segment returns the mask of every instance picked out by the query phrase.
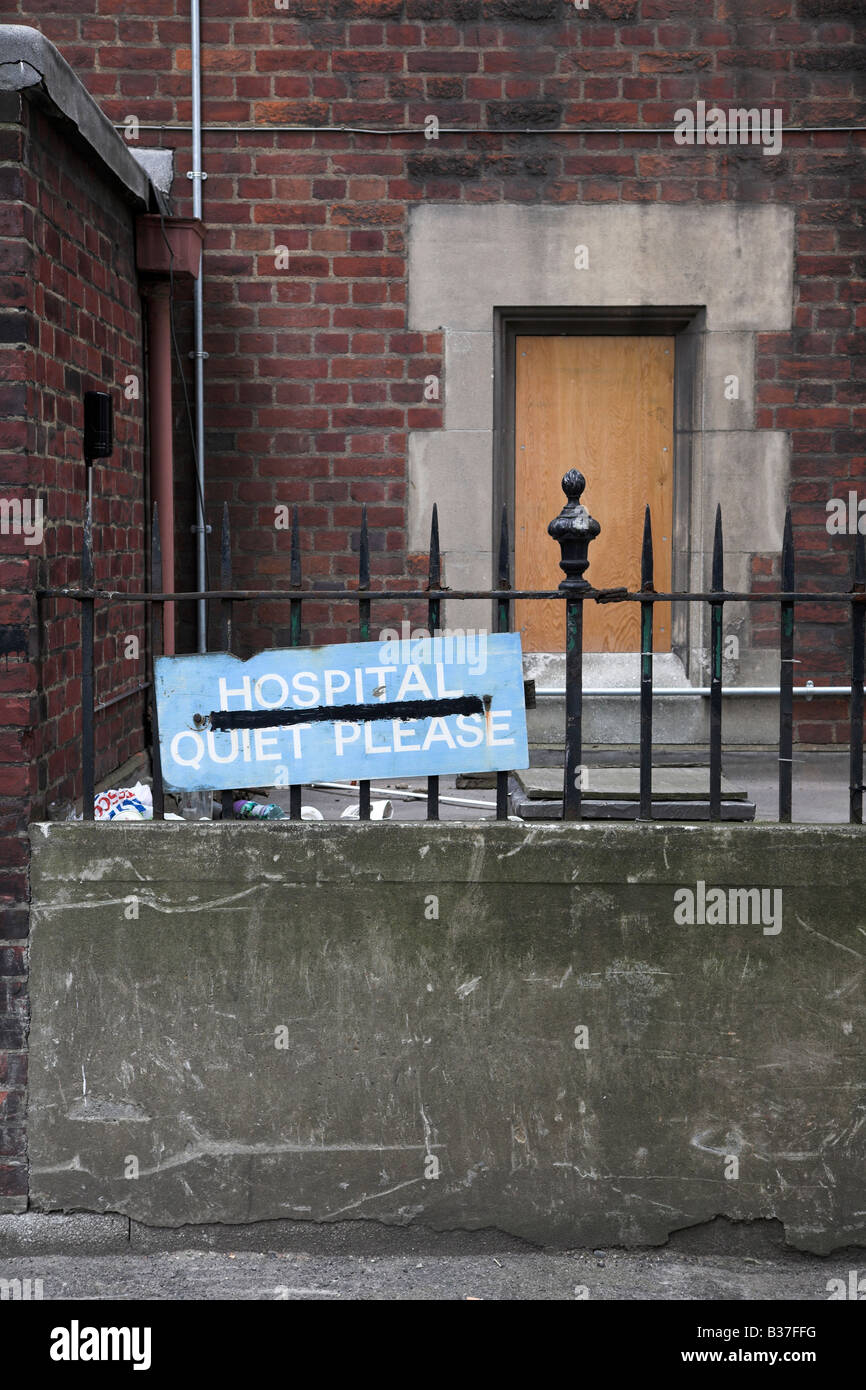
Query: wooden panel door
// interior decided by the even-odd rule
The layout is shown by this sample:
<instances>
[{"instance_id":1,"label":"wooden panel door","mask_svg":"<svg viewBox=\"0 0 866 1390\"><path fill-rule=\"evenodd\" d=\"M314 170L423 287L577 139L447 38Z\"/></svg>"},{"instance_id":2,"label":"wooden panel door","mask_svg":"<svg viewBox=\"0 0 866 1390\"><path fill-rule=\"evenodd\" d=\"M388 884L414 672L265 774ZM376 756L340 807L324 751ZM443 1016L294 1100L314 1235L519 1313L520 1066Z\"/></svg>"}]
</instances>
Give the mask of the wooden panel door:
<instances>
[{"instance_id":1,"label":"wooden panel door","mask_svg":"<svg viewBox=\"0 0 866 1390\"><path fill-rule=\"evenodd\" d=\"M601 525L601 535L591 542L586 577L593 586L640 588L640 555L645 503L650 504L653 528L656 589L670 590L672 526L673 408L674 338L666 336L527 336L516 338L515 411L515 587L531 589L556 588L564 575L559 568L559 548L545 530L564 503L561 476L574 466L588 479L583 501ZM636 604L600 605L588 601L584 608L584 648L592 652L631 652L639 650L639 610ZM556 652L564 650L564 604L560 601L524 601L515 604L515 626L523 633L523 650ZM655 605L654 645L657 651L670 650L670 604Z\"/></svg>"}]
</instances>

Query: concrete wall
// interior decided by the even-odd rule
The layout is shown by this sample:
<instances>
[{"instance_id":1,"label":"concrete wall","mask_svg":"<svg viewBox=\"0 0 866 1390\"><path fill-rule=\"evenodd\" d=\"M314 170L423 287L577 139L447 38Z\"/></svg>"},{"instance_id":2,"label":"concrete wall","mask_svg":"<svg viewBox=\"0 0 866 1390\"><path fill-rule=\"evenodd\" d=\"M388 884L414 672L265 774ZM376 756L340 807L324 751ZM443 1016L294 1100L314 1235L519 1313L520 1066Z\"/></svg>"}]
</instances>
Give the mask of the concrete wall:
<instances>
[{"instance_id":1,"label":"concrete wall","mask_svg":"<svg viewBox=\"0 0 866 1390\"><path fill-rule=\"evenodd\" d=\"M546 825L151 825L34 825L30 1105L31 1209L120 1213L151 1225L291 1219L318 1222L359 1220L447 1229L498 1228L533 1240L577 1244L660 1243L674 1229L714 1218L778 1218L797 1247L820 1252L866 1240L864 1217L864 879L862 831L849 827ZM711 886L782 889L781 927L677 925L673 893L700 880Z\"/></svg>"},{"instance_id":2,"label":"concrete wall","mask_svg":"<svg viewBox=\"0 0 866 1390\"><path fill-rule=\"evenodd\" d=\"M708 582L716 505L722 502L726 525L726 580L732 589L750 589L754 556L780 552L789 476L788 434L756 427L754 367L758 335L791 328L793 308L794 215L790 207L717 204L563 206L426 204L410 209L409 320L414 331L444 330L446 369L444 429L414 431L409 438L409 548L422 550L432 503L437 501L449 583L456 587L487 587L492 581L491 530L478 522L495 514L493 373L495 352L494 311L509 305L561 311L564 306L616 311L629 307L703 306L687 336L697 341L676 347L691 356L689 391L678 390L675 442L674 587L700 589ZM677 637L677 646L688 651L690 674L701 684L701 657L708 645L705 613L696 607ZM484 625L490 610L479 604L470 618L463 605L447 619L455 625ZM733 373L739 380L739 398L725 400L725 380ZM743 624L742 606L726 613L728 632ZM587 247L588 267L575 271L575 246ZM591 471L584 502L593 510Z\"/></svg>"}]
</instances>

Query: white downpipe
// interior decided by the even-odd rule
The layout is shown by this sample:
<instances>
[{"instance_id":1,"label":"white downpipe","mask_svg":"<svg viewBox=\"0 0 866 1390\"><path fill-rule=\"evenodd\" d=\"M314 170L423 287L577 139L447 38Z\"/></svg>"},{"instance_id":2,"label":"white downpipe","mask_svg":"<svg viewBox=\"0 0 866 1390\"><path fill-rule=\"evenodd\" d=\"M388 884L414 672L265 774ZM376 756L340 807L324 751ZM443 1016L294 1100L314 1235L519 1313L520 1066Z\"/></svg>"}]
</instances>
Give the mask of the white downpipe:
<instances>
[{"instance_id":1,"label":"white downpipe","mask_svg":"<svg viewBox=\"0 0 866 1390\"><path fill-rule=\"evenodd\" d=\"M200 592L206 589L206 538L204 505L205 472L204 445L204 364L203 341L203 252L198 275L194 282L194 383L195 405L196 467L198 481L196 489L196 563L197 587ZM193 217L202 218L202 184L205 176L202 166L200 5L200 0L191 0L192 148ZM203 654L207 648L206 600L198 600L197 605L197 651Z\"/></svg>"},{"instance_id":2,"label":"white downpipe","mask_svg":"<svg viewBox=\"0 0 866 1390\"><path fill-rule=\"evenodd\" d=\"M439 803L496 811L496 800L485 801L444 795L439 797ZM308 785L314 788L342 793L348 795L359 795L358 785L349 783L316 781ZM427 800L427 791L397 790L386 784L379 789L382 795L388 797L421 800ZM509 820L520 820L520 817L509 816Z\"/></svg>"}]
</instances>

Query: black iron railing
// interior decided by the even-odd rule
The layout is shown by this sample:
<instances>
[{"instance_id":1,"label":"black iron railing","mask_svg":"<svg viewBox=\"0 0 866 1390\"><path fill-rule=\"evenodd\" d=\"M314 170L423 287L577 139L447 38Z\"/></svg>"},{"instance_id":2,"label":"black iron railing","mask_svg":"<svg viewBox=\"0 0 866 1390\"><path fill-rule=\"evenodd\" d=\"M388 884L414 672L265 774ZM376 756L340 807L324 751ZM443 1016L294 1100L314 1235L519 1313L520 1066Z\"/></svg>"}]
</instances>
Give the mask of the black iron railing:
<instances>
[{"instance_id":1,"label":"black iron railing","mask_svg":"<svg viewBox=\"0 0 866 1390\"><path fill-rule=\"evenodd\" d=\"M158 515L154 507L151 555L151 592L135 593L93 588L93 530L85 526L82 562L82 589L46 588L37 591L40 597L70 599L80 604L82 644L82 748L84 817L94 818L94 604L119 602L149 605L151 629L149 687L153 693L152 660L163 651L162 629L165 604L201 600L217 603L222 650L231 651L234 604L263 600L290 603L290 646L301 646L303 602L350 601L357 604L360 640L369 641L373 603L426 601L429 633L439 630L442 601L485 599L495 602L497 631L509 632L514 601L559 599L565 603L565 739L562 811L564 820L582 819L583 759L583 612L585 603L637 603L640 607L640 700L639 819L653 820L653 606L658 603L708 604L710 615L710 654L708 819L722 818L723 615L726 603L778 603L780 615L779 738L778 814L780 822L791 822L792 804L795 609L798 604L846 605L850 610L849 781L849 822L863 824L863 701L866 672L866 538L858 533L854 543L852 586L848 591L818 592L795 590L795 557L790 508L786 512L781 559L781 589L756 592L727 591L724 586L724 545L721 507L716 511L710 590L658 592L654 587L652 527L649 506L645 512L639 592L623 588L593 589L584 576L589 563L588 546L601 529L580 500L586 480L574 469L562 479L567 502L547 530L561 548L560 567L566 575L557 590L517 590L511 584L508 519L503 507L495 589L443 589L437 507L433 506L427 586L416 590L371 589L370 551L366 507L361 516L358 586L303 589L298 508L293 509L288 589L234 589L232 583L228 506L223 504L219 589L162 593L162 569ZM164 806L156 704L151 698L154 817L163 818ZM509 814L509 772L497 773L496 818L503 821ZM427 819L439 818L439 777L427 778ZM290 818L301 819L301 785L289 788ZM360 819L370 818L370 782L360 782ZM232 792L222 795L223 817L232 817Z\"/></svg>"}]
</instances>

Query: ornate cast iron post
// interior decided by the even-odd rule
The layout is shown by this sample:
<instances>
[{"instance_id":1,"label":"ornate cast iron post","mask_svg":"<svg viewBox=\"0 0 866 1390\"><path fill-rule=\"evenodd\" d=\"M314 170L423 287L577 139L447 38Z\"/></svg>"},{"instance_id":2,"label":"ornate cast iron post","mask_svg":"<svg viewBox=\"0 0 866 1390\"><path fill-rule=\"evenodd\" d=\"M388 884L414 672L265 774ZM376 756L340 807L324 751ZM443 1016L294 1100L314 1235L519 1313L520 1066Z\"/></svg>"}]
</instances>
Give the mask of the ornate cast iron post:
<instances>
[{"instance_id":1,"label":"ornate cast iron post","mask_svg":"<svg viewBox=\"0 0 866 1390\"><path fill-rule=\"evenodd\" d=\"M582 793L585 783L585 771L582 764L582 674L583 600L592 587L583 577L588 565L588 545L601 531L600 525L579 501L587 481L579 471L572 469L563 476L562 487L567 499L560 513L548 526L548 531L561 547L560 567L566 576L558 587L566 593L566 739L563 798L563 819L579 820L582 813Z\"/></svg>"}]
</instances>

